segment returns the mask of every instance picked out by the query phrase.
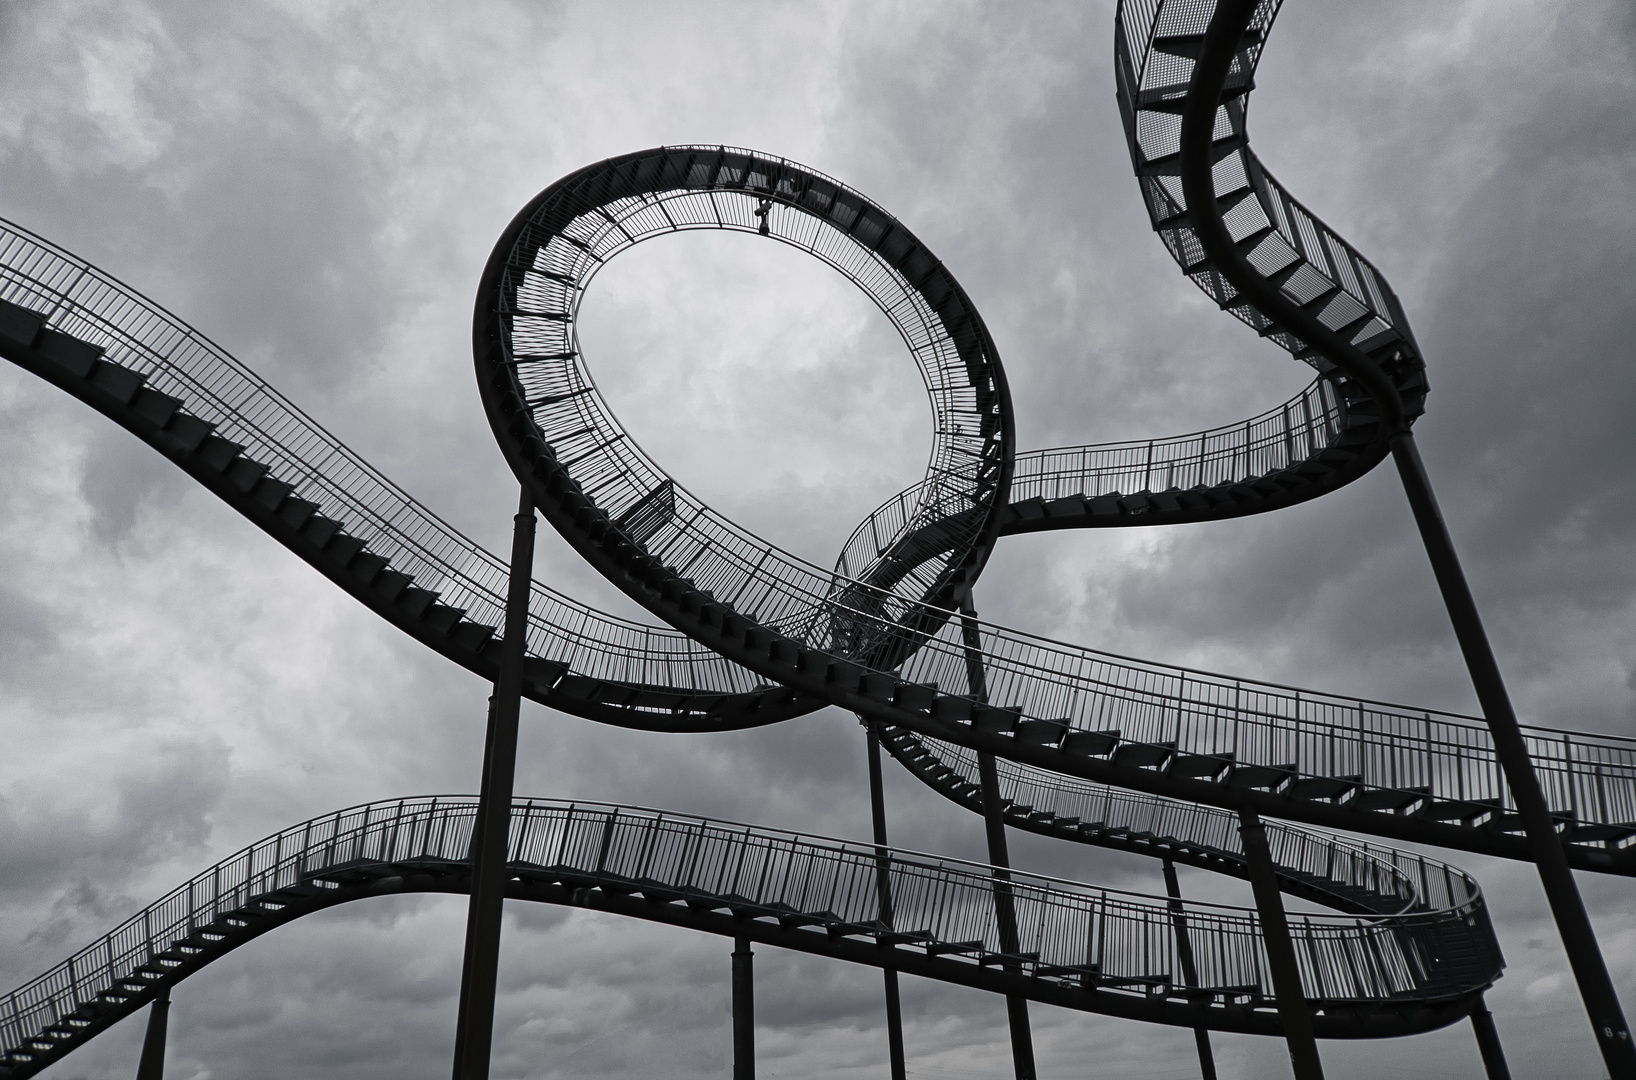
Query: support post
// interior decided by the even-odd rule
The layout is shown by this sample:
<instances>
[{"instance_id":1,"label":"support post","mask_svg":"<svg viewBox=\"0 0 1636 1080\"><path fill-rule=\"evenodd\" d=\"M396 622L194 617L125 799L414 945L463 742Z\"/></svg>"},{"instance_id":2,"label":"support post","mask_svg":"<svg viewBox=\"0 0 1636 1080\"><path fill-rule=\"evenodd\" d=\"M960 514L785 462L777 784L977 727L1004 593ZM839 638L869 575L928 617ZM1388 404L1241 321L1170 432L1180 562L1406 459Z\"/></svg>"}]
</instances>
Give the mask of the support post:
<instances>
[{"instance_id":1,"label":"support post","mask_svg":"<svg viewBox=\"0 0 1636 1080\"><path fill-rule=\"evenodd\" d=\"M1177 957L1186 986L1191 989L1199 985L1196 964L1182 903L1178 877L1172 860L1164 859L1162 866L1177 943ZM1208 1030L1201 1024L1194 1029L1196 1046L1200 1062L1202 1080L1218 1080Z\"/></svg>"},{"instance_id":2,"label":"support post","mask_svg":"<svg viewBox=\"0 0 1636 1080\"><path fill-rule=\"evenodd\" d=\"M1317 1048L1311 1014L1304 997L1298 963L1277 883L1276 872L1263 826L1255 810L1246 806L1239 809L1241 838L1257 909L1278 1011L1296 1080L1323 1080L1323 1071Z\"/></svg>"},{"instance_id":3,"label":"support post","mask_svg":"<svg viewBox=\"0 0 1636 1080\"><path fill-rule=\"evenodd\" d=\"M1014 954L1020 951L1013 897L1009 884L1009 856L1003 816L1004 804L999 794L996 762L992 754L978 754L989 862L994 866L994 892L1001 951ZM1035 1080L1036 1076L1027 998L1007 995L1006 1001L1016 1080ZM1015 966L1015 962L1003 962L1003 966Z\"/></svg>"},{"instance_id":4,"label":"support post","mask_svg":"<svg viewBox=\"0 0 1636 1080\"><path fill-rule=\"evenodd\" d=\"M748 938L738 937L732 959L733 1061L733 1080L755 1080L755 1063L753 985L753 952Z\"/></svg>"},{"instance_id":5,"label":"support post","mask_svg":"<svg viewBox=\"0 0 1636 1080\"><path fill-rule=\"evenodd\" d=\"M535 509L527 487L522 488L515 518L504 636L501 644L500 671L490 703L479 803L473 826L471 888L454 1058L453 1080L487 1080L492 1043L498 962L509 850L510 815L514 782L523 668L525 658L535 533Z\"/></svg>"},{"instance_id":6,"label":"support post","mask_svg":"<svg viewBox=\"0 0 1636 1080\"><path fill-rule=\"evenodd\" d=\"M885 849L888 842L884 803L881 755L877 729L872 721L865 721L868 753L868 768L874 842L877 846L877 881L879 920L886 929L894 927L890 885L890 862ZM906 1065L897 970L887 967L883 972L891 1080L906 1080Z\"/></svg>"},{"instance_id":7,"label":"support post","mask_svg":"<svg viewBox=\"0 0 1636 1080\"><path fill-rule=\"evenodd\" d=\"M994 893L1001 952L1014 954L1020 951L1012 892L1009 885L1009 861L1004 819L1004 803L1000 796L996 762L992 754L978 752L979 774L989 861L994 868ZM1027 998L1007 995L1006 1002L1016 1080L1036 1080ZM968 592L961 600L961 622L968 681L972 694L980 701L987 701L986 674L976 613ZM1015 961L1004 961L1002 967L1015 967Z\"/></svg>"},{"instance_id":8,"label":"support post","mask_svg":"<svg viewBox=\"0 0 1636 1080\"><path fill-rule=\"evenodd\" d=\"M1490 644L1411 432L1405 428L1390 439L1393 456L1493 741L1497 759L1505 775L1551 910L1610 1076L1615 1080L1636 1080L1636 1047L1549 809Z\"/></svg>"},{"instance_id":9,"label":"support post","mask_svg":"<svg viewBox=\"0 0 1636 1080\"><path fill-rule=\"evenodd\" d=\"M1471 1021L1485 1070L1487 1080L1511 1080L1511 1076L1492 1016L1483 999L1480 995L1471 1014Z\"/></svg>"},{"instance_id":10,"label":"support post","mask_svg":"<svg viewBox=\"0 0 1636 1080\"><path fill-rule=\"evenodd\" d=\"M168 1016L170 1005L170 989L164 986L151 1004L146 1031L135 1080L163 1080L167 1038Z\"/></svg>"}]
</instances>

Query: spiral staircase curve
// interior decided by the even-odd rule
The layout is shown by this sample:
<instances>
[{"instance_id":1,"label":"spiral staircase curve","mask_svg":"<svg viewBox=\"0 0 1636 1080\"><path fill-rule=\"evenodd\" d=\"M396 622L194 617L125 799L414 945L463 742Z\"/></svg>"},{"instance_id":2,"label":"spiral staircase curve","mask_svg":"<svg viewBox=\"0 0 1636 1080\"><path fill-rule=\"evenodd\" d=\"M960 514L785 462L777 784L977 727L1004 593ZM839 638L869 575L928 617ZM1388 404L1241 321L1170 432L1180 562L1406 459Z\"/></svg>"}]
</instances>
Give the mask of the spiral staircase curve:
<instances>
[{"instance_id":1,"label":"spiral staircase curve","mask_svg":"<svg viewBox=\"0 0 1636 1080\"><path fill-rule=\"evenodd\" d=\"M705 731L772 723L838 703L878 725L897 758L948 797L968 801L970 755L990 752L1008 763L1008 783L1048 793L1012 803L1011 825L1137 851L1159 837L1166 858L1241 873L1231 845L1068 815L1069 803L1120 794L1125 815L1163 819L1174 798L1516 858L1525 856L1480 721L1132 661L983 624L971 649L954 614L1000 534L1041 529L1194 522L1269 510L1314 497L1360 476L1384 457L1376 396L1237 294L1188 241L1192 222L1175 196L1178 163L1152 139L1180 109L1170 62L1198 49L1157 4L1121 6L1116 42L1122 110L1154 224L1186 272L1233 313L1320 370L1307 392L1241 425L1164 440L1015 454L1003 371L982 322L951 276L896 220L841 184L784 160L726 147L667 147L594 165L542 193L495 248L473 325L480 386L500 446L553 525L608 577L676 629L668 632L604 615L536 584L526 694L539 702L589 719L654 730ZM645 237L692 227L732 228L804 246L863 286L901 330L941 410L928 478L870 517L831 572L805 565L711 513L642 456L583 375L572 325L584 287L606 259L629 245ZM120 422L394 625L486 678L494 672L505 565L425 510L220 349L111 277L10 225L0 233L0 352ZM1269 218L1236 240L1253 259L1277 237L1301 260L1266 273L1313 315L1387 370L1411 419L1425 394L1424 367L1386 280L1264 175L1243 137L1243 98L1277 4L1264 4L1232 70L1218 163L1238 155L1246 182L1217 194L1220 215L1254 202ZM1563 840L1578 867L1632 874L1636 743L1532 728L1537 765L1562 807ZM1280 887L1358 914L1449 913L1487 925L1474 883L1458 905L1404 887L1414 874L1378 852L1319 837L1379 872L1366 887L1283 860ZM715 219L677 215L703 193ZM1231 729L1231 750L1188 725ZM1424 760L1392 750L1412 731ZM854 246L819 250L826 227Z\"/></svg>"}]
</instances>

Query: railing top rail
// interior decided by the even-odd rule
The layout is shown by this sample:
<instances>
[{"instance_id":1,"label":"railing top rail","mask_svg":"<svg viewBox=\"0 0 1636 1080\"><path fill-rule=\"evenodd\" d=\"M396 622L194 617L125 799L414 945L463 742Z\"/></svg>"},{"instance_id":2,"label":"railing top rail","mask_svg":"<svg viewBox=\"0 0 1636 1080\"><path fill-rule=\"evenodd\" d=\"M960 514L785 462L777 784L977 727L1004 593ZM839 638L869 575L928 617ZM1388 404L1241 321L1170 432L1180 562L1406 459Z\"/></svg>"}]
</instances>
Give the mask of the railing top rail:
<instances>
[{"instance_id":1,"label":"railing top rail","mask_svg":"<svg viewBox=\"0 0 1636 1080\"><path fill-rule=\"evenodd\" d=\"M565 813L576 810L627 815L635 819L717 829L740 836L783 841L840 856L877 859L883 855L898 862L927 869L955 871L991 882L997 868L987 863L890 845L882 845L728 819L715 818L660 808L598 800L517 796L513 801L513 813L541 810ZM399 807L410 813L476 812L477 796L446 794L366 802L323 814L275 833L221 860L217 865L228 864L289 835L301 833L312 825ZM1119 897L1146 904L1168 905L1167 896L1100 886L1048 874L1012 869L1007 871L1013 884L1031 884L1044 890L1081 895ZM1241 915L1254 911L1241 906L1187 899L1186 906ZM1356 924L1355 916L1319 914L1315 918L1345 925ZM349 831L387 828L389 821L366 819ZM210 876L208 870L193 880Z\"/></svg>"},{"instance_id":2,"label":"railing top rail","mask_svg":"<svg viewBox=\"0 0 1636 1080\"><path fill-rule=\"evenodd\" d=\"M1183 443L1214 435L1225 435L1243 431L1246 426L1252 426L1279 416L1293 405L1299 405L1323 379L1319 378L1288 400L1247 419L1177 434L1140 439L1118 439L1099 443L1045 447L1017 452L1016 459L1020 470L1024 461L1042 459L1052 455L1067 455L1143 447L1152 444Z\"/></svg>"}]
</instances>

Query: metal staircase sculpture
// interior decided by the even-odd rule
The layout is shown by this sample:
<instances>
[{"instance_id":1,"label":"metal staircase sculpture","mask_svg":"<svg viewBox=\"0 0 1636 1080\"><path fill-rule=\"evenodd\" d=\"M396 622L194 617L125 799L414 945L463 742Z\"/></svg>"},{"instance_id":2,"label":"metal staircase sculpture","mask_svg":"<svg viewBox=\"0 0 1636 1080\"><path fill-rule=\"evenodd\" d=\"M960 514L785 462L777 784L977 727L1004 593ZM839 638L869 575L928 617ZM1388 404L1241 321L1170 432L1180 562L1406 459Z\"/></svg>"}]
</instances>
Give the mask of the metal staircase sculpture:
<instances>
[{"instance_id":1,"label":"metal staircase sculpture","mask_svg":"<svg viewBox=\"0 0 1636 1080\"><path fill-rule=\"evenodd\" d=\"M1009 393L995 344L957 281L902 223L846 185L784 159L723 146L664 147L601 161L555 183L523 209L498 242L479 289L473 340L480 393L500 448L540 512L591 563L668 627L617 619L534 583L523 692L535 701L592 720L657 731L711 731L775 723L833 704L855 711L920 779L972 809L977 754L1004 762L1012 826L1247 875L1232 811L1519 859L1532 858L1515 799L1483 719L1314 692L1120 657L957 615L999 536L1035 530L1199 522L1273 510L1336 490L1393 453L1380 390L1241 294L1203 247L1182 192L1182 119L1215 4L1124 3L1115 42L1121 108L1152 222L1186 273L1235 315L1319 370L1304 393L1240 424L1158 440L1016 453ZM877 509L848 540L833 570L807 564L713 512L650 460L621 427L592 384L574 325L584 293L605 262L644 239L705 227L769 238L814 254L859 286L899 329L933 399L934 444L925 479ZM115 279L20 228L0 224L0 353L123 425L393 625L486 679L497 674L508 565L439 520L224 351ZM1313 938L1305 988L1325 1037L1424 1030L1470 1013L1502 966L1475 883L1452 867L1283 826L1273 830L1280 888L1349 913ZM905 938L861 909L756 914L760 899L726 892L654 900L609 878L530 877L559 870L518 853L514 889L705 928L726 924L817 943L850 958L1026 997L1188 1026L1278 1032L1264 984L1246 976L1236 996L1179 985L1161 950L1117 978L1058 941L995 966L955 958L998 954L988 937ZM1310 319L1370 359L1407 425L1424 407L1424 364L1385 277L1266 176L1243 140L1243 97L1277 4L1261 4L1234 45L1212 157L1216 208L1245 258ZM1 1026L10 1076L25 1076L105 1026L101 1020L247 936L316 907L377 892L383 878L460 892L464 847L394 848L365 821L356 827L380 846L356 889L337 862L307 870L245 870L231 914L212 908L210 936L164 947L101 985L48 976ZM1527 727L1523 733L1569 863L1581 869L1636 875L1636 740ZM1393 941L1392 983L1363 981L1335 997L1336 977ZM1237 918L1239 964L1259 957L1254 914L1215 915L1187 913L1187 931ZM869 868L910 858L841 844ZM415 821L456 820L470 802L417 811ZM992 868L947 869L980 881L992 897ZM1067 883L1043 883L1041 896L1081 896ZM1151 932L1174 943L1177 925L1164 914ZM560 813L521 803L524 821ZM1166 914L1159 899L1119 903ZM1426 947L1410 926L1445 935ZM970 953L940 946L982 940Z\"/></svg>"}]
</instances>

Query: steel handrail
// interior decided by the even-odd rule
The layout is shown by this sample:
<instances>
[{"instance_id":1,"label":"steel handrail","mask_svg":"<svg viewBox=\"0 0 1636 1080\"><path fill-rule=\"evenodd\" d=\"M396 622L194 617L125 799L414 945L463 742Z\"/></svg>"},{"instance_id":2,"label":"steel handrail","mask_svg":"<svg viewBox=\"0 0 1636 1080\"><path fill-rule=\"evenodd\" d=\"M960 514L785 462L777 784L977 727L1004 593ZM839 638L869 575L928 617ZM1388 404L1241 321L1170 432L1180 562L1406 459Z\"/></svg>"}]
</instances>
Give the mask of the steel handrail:
<instances>
[{"instance_id":1,"label":"steel handrail","mask_svg":"<svg viewBox=\"0 0 1636 1080\"><path fill-rule=\"evenodd\" d=\"M1206 488L1246 482L1296 465L1328 449L1345 425L1346 404L1321 377L1289 400L1250 419L1168 437L1037 449L1017 453L1010 492L1011 506L1033 499L1045 501L1074 496L1089 498ZM927 489L942 482L938 477L917 482L888 498L865 518L844 543L834 569L841 576L864 577L868 566L891 546L889 538L899 537L911 520L904 507L933 506L949 517L961 511L927 498Z\"/></svg>"}]
</instances>

